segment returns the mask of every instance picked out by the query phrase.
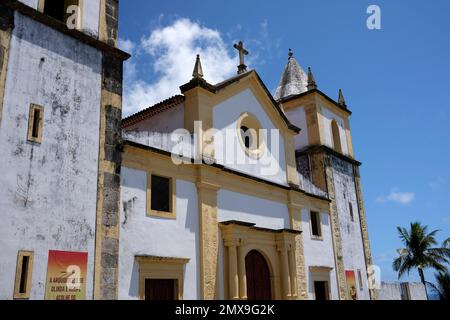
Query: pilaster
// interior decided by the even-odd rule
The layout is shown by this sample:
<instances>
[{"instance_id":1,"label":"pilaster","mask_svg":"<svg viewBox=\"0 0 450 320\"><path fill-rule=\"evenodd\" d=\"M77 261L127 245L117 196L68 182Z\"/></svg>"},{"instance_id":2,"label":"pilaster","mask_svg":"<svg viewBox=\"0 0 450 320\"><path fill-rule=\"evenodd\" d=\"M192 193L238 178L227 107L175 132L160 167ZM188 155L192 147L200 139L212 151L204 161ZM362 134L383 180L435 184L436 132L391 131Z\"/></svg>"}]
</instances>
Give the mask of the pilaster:
<instances>
[{"instance_id":1,"label":"pilaster","mask_svg":"<svg viewBox=\"0 0 450 320\"><path fill-rule=\"evenodd\" d=\"M361 231L363 242L364 253L366 264L366 269L367 267L366 273L369 278L368 272L368 268L373 264L372 260L367 222L364 201L363 197L361 180L360 176L359 167L354 164L353 168L355 183L355 187L357 195ZM370 295L372 300L377 300L377 291L374 289L369 289Z\"/></svg>"},{"instance_id":2,"label":"pilaster","mask_svg":"<svg viewBox=\"0 0 450 320\"><path fill-rule=\"evenodd\" d=\"M200 256L201 260L200 271L200 287L202 300L215 300L218 296L218 251L219 235L217 215L217 194L220 187L214 183L214 179L200 168L199 169L197 186L199 219L200 247ZM236 258L237 260L237 251Z\"/></svg>"},{"instance_id":3,"label":"pilaster","mask_svg":"<svg viewBox=\"0 0 450 320\"><path fill-rule=\"evenodd\" d=\"M100 118L99 164L98 177L97 206L94 286L94 300L113 300L118 298L119 258L120 205L120 183L121 149L122 78L122 61L104 53L102 65L102 86Z\"/></svg>"}]
</instances>

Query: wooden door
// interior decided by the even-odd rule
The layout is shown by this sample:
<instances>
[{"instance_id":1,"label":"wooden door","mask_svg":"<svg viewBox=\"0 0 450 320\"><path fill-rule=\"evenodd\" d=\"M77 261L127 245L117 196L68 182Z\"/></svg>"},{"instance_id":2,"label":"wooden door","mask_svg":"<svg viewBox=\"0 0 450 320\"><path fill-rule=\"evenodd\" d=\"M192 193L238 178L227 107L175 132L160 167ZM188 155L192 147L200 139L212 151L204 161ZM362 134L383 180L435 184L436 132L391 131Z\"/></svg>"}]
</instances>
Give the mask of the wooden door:
<instances>
[{"instance_id":1,"label":"wooden door","mask_svg":"<svg viewBox=\"0 0 450 320\"><path fill-rule=\"evenodd\" d=\"M269 267L266 260L262 254L255 250L250 252L245 259L246 272L247 282L247 292L248 300L272 300L271 284L271 280Z\"/></svg>"},{"instance_id":2,"label":"wooden door","mask_svg":"<svg viewBox=\"0 0 450 320\"><path fill-rule=\"evenodd\" d=\"M160 300L167 301L176 300L175 295L175 280L157 279L145 279L145 300Z\"/></svg>"}]
</instances>

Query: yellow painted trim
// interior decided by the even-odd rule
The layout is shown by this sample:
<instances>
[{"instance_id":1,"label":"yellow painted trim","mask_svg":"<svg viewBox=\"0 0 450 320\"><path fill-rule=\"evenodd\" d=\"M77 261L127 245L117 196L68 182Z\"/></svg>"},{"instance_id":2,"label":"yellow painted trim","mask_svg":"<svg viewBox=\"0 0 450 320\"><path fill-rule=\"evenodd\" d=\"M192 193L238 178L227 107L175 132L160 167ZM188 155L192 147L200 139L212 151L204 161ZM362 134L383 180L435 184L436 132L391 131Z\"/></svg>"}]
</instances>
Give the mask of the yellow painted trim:
<instances>
[{"instance_id":1,"label":"yellow painted trim","mask_svg":"<svg viewBox=\"0 0 450 320\"><path fill-rule=\"evenodd\" d=\"M28 128L27 139L28 141L36 143L40 143L42 142L43 130L44 107L33 104L31 104L29 110ZM33 132L35 121L35 110L39 111L39 119L37 123L38 128L37 129L37 137L33 136Z\"/></svg>"},{"instance_id":2,"label":"yellow painted trim","mask_svg":"<svg viewBox=\"0 0 450 320\"><path fill-rule=\"evenodd\" d=\"M295 190L289 190L283 187L258 181L230 172L223 171L219 168L206 165L188 165L190 164L177 165L172 162L170 156L153 151L132 146L126 145L122 161L123 166L147 172L155 171L162 175L195 183L199 181L210 181L211 185L234 192L269 200L285 204L292 203L311 208L315 208L321 212L330 212L329 201L311 196Z\"/></svg>"},{"instance_id":3,"label":"yellow painted trim","mask_svg":"<svg viewBox=\"0 0 450 320\"><path fill-rule=\"evenodd\" d=\"M155 279L174 280L176 281L175 294L175 300L183 300L184 276L184 271L185 265L189 263L190 259L180 258L152 257L137 257L136 260L139 264L139 295L141 300L145 300L145 279Z\"/></svg>"},{"instance_id":4,"label":"yellow painted trim","mask_svg":"<svg viewBox=\"0 0 450 320\"><path fill-rule=\"evenodd\" d=\"M11 37L11 30L0 30L0 45L3 49L3 63L0 67L0 125L1 125L3 110L4 97L6 81L8 66Z\"/></svg>"},{"instance_id":5,"label":"yellow painted trim","mask_svg":"<svg viewBox=\"0 0 450 320\"><path fill-rule=\"evenodd\" d=\"M34 252L30 251L19 251L18 254L16 269L15 283L14 288L14 292L13 299L29 299L31 291L32 283L33 264L34 258ZM25 293L19 293L20 287L20 283L22 271L22 263L24 256L29 258L27 270L27 278L25 284Z\"/></svg>"},{"instance_id":6,"label":"yellow painted trim","mask_svg":"<svg viewBox=\"0 0 450 320\"><path fill-rule=\"evenodd\" d=\"M157 171L147 171L147 215L150 217L157 217L169 219L177 219L176 208L176 198L177 200L176 191L176 178L163 174L161 174ZM171 198L170 207L170 212L157 211L151 209L151 179L153 175L158 176L169 179L170 183L170 188L169 193Z\"/></svg>"}]
</instances>

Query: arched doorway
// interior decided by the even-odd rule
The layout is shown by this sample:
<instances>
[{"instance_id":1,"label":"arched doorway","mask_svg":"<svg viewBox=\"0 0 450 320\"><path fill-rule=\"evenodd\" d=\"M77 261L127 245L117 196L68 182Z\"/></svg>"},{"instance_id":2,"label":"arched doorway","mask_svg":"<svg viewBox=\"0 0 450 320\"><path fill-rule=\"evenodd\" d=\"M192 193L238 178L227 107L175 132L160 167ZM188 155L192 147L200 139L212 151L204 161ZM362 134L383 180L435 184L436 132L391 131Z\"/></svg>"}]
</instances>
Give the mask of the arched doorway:
<instances>
[{"instance_id":1,"label":"arched doorway","mask_svg":"<svg viewBox=\"0 0 450 320\"><path fill-rule=\"evenodd\" d=\"M271 284L271 280L269 267L266 260L262 254L255 250L253 250L246 255L245 261L247 284L247 294L248 300L272 300Z\"/></svg>"}]
</instances>

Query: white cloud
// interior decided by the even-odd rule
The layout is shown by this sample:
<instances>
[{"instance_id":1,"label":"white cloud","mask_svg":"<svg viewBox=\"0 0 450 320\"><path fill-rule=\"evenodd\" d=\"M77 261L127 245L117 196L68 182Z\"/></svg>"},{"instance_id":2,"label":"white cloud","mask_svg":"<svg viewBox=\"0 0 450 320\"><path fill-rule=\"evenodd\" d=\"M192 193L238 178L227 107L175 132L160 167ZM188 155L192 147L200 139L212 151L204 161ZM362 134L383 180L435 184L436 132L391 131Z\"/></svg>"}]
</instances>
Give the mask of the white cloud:
<instances>
[{"instance_id":1,"label":"white cloud","mask_svg":"<svg viewBox=\"0 0 450 320\"><path fill-rule=\"evenodd\" d=\"M385 196L381 196L377 198L377 202L381 203L388 202L394 202L399 204L406 205L412 203L415 199L416 195L412 192L401 192L396 189L393 189L389 195Z\"/></svg>"},{"instance_id":2,"label":"white cloud","mask_svg":"<svg viewBox=\"0 0 450 320\"><path fill-rule=\"evenodd\" d=\"M122 50L128 53L132 54L134 50L136 45L131 40L123 39L119 38L118 43L118 47Z\"/></svg>"},{"instance_id":3,"label":"white cloud","mask_svg":"<svg viewBox=\"0 0 450 320\"><path fill-rule=\"evenodd\" d=\"M201 55L203 70L207 81L214 84L232 76L236 70L237 60L229 54L227 47L219 31L205 27L188 19L182 18L175 21L170 25L154 29L148 36L143 37L139 44L135 44L129 40L121 39L120 44L123 49L130 49L142 58L147 57L153 61L152 70L156 77L151 83L138 78L136 64L133 59L125 64L124 85L124 111L125 115L131 114L176 94L180 94L179 87L190 80L197 54Z\"/></svg>"}]
</instances>

